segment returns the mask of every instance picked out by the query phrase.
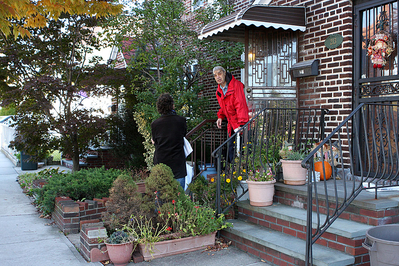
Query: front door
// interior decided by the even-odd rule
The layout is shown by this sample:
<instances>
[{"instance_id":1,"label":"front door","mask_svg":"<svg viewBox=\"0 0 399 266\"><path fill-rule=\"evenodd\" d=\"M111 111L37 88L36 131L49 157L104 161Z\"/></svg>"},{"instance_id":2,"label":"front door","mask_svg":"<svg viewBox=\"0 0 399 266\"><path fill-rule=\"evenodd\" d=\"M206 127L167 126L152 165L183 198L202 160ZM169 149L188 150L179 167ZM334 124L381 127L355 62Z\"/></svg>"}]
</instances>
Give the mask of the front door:
<instances>
[{"instance_id":1,"label":"front door","mask_svg":"<svg viewBox=\"0 0 399 266\"><path fill-rule=\"evenodd\" d=\"M265 107L274 107L295 108L297 99L296 90L296 82L291 77L289 73L291 66L297 62L298 53L297 40L297 33L290 30L285 30L265 29L251 26L246 28L246 61L245 74L246 94L248 97L248 104L251 111L254 114Z\"/></svg>"},{"instance_id":2,"label":"front door","mask_svg":"<svg viewBox=\"0 0 399 266\"><path fill-rule=\"evenodd\" d=\"M366 132L361 132L360 141L363 146L360 152L363 162L363 169L371 172L378 176L386 176L397 172L398 158L397 154L398 114L397 106L399 99L398 41L398 13L399 1L372 1L356 0L354 8L354 108L362 103L366 104L363 110L365 125L361 125ZM369 154L377 154L372 158L365 158ZM387 106L383 104L393 104L393 106Z\"/></svg>"}]
</instances>

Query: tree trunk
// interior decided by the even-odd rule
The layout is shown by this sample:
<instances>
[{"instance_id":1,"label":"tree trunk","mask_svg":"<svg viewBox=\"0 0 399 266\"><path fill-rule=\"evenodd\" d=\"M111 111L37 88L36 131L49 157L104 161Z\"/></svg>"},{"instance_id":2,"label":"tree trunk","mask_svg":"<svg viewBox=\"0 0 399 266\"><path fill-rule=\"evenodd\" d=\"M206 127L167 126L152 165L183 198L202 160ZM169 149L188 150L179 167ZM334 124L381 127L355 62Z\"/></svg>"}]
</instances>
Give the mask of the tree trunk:
<instances>
[{"instance_id":1,"label":"tree trunk","mask_svg":"<svg viewBox=\"0 0 399 266\"><path fill-rule=\"evenodd\" d=\"M73 166L72 172L76 172L80 170L79 157L80 153L79 152L78 138L77 134L73 134L72 137L72 143L71 143L73 147L73 152L72 156ZM78 130L74 131L77 132L77 131Z\"/></svg>"},{"instance_id":2,"label":"tree trunk","mask_svg":"<svg viewBox=\"0 0 399 266\"><path fill-rule=\"evenodd\" d=\"M80 170L79 159L79 154L75 154L75 152L72 157L73 166L72 168L72 172L75 172Z\"/></svg>"}]
</instances>

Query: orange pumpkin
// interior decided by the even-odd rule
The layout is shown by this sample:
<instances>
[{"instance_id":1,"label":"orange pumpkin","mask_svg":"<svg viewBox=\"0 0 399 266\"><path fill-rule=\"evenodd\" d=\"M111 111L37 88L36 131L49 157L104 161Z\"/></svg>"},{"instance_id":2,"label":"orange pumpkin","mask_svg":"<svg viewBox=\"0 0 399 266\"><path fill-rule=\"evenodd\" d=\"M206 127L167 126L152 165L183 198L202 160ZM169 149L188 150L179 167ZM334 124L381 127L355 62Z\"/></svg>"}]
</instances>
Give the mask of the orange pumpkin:
<instances>
[{"instance_id":1,"label":"orange pumpkin","mask_svg":"<svg viewBox=\"0 0 399 266\"><path fill-rule=\"evenodd\" d=\"M314 163L314 170L318 172L320 172L320 180L324 180L323 166L321 161ZM326 180L327 180L331 177L332 173L332 168L330 164L326 161L324 161L324 169L326 176Z\"/></svg>"}]
</instances>

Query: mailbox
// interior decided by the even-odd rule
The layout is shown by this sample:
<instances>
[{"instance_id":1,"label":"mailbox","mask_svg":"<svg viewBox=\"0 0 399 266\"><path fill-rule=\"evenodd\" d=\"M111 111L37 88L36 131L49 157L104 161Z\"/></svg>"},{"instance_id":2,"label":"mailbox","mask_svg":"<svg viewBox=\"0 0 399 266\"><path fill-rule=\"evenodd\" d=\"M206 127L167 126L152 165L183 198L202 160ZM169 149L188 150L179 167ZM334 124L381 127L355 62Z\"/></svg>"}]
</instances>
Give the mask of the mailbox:
<instances>
[{"instance_id":1,"label":"mailbox","mask_svg":"<svg viewBox=\"0 0 399 266\"><path fill-rule=\"evenodd\" d=\"M318 70L319 60L317 59L315 60L304 61L294 64L289 70L292 77L293 78L305 77L312 76L317 76L318 74Z\"/></svg>"}]
</instances>

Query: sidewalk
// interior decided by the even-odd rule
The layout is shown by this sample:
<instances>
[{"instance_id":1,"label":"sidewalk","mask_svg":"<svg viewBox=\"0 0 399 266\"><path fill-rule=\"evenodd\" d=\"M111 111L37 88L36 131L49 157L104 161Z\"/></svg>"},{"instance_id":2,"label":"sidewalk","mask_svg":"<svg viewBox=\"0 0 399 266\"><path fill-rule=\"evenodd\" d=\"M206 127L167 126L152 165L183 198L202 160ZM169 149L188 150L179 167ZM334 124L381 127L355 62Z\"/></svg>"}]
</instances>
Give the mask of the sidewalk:
<instances>
[{"instance_id":1,"label":"sidewalk","mask_svg":"<svg viewBox=\"0 0 399 266\"><path fill-rule=\"evenodd\" d=\"M49 266L53 265L60 266L102 266L102 263L98 262L94 263L86 261L67 237L48 219L43 219L32 204L30 198L25 195L16 180L20 173L32 171L22 171L19 167L15 167L11 161L0 151L0 248L0 265L9 266ZM210 252L202 250L163 258L155 259L149 262L133 263L129 263L128 266L143 266L147 265L158 266L181 265L200 266L204 265L211 266L215 265L222 266L256 266L260 265L265 266L269 265L259 259L240 250L234 247L229 247L227 249L215 252ZM77 235L69 235L69 239L80 239ZM59 167L63 169L68 169L60 166L50 166L55 168ZM39 168L37 172L44 168Z\"/></svg>"}]
</instances>

